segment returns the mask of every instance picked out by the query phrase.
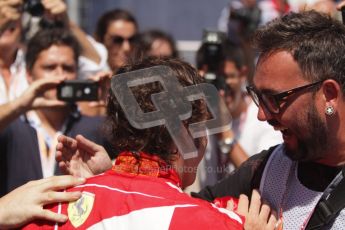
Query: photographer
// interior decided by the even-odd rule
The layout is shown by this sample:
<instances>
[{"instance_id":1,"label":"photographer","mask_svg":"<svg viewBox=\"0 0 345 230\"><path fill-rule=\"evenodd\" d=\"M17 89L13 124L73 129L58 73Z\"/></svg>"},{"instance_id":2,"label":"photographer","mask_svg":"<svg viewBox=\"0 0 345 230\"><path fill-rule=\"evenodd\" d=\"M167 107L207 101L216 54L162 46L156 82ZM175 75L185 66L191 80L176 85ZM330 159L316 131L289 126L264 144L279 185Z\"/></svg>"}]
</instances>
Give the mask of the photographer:
<instances>
[{"instance_id":1,"label":"photographer","mask_svg":"<svg viewBox=\"0 0 345 230\"><path fill-rule=\"evenodd\" d=\"M22 39L25 35L26 28L23 28L22 22L23 14L38 8L42 10L40 17L42 21L49 21L51 25L55 24L66 25L74 34L82 48L79 65L79 78L85 78L105 68L106 65L107 53L105 49L101 44L97 43L90 38L86 36L84 32L69 20L66 13L67 8L65 3L61 0L24 1L16 0L2 0L0 3L0 85L0 104L8 102L20 96L28 86L26 76L26 72L24 56L25 45ZM36 2L38 4L32 4Z\"/></svg>"},{"instance_id":2,"label":"photographer","mask_svg":"<svg viewBox=\"0 0 345 230\"><path fill-rule=\"evenodd\" d=\"M87 36L75 23L70 20L67 14L67 7L66 3L62 0L28 0L24 5L24 9L32 15L30 16L39 17L39 25L40 29L47 29L58 26L64 27L71 30L71 31L78 41L81 47L81 54L79 58L79 69L78 78L85 79L89 77L102 70L108 69L106 64L107 56L107 52L104 46L94 40L91 36Z\"/></svg>"},{"instance_id":3,"label":"photographer","mask_svg":"<svg viewBox=\"0 0 345 230\"><path fill-rule=\"evenodd\" d=\"M5 104L0 107L0 125L1 129L0 138L1 147L0 154L1 161L0 174L0 195L3 195L15 188L29 181L51 176L58 173L55 169L55 148L57 135L64 133L67 135L74 135L81 132L98 143L103 145L103 138L100 133L99 127L103 120L98 117L86 117L81 115L74 104L68 104L57 100L56 93L56 87L64 80L71 80L76 79L79 53L80 48L77 41L68 31L61 29L51 29L38 32L28 43L26 58L26 65L28 78L32 83L22 96L10 103Z\"/></svg>"}]
</instances>

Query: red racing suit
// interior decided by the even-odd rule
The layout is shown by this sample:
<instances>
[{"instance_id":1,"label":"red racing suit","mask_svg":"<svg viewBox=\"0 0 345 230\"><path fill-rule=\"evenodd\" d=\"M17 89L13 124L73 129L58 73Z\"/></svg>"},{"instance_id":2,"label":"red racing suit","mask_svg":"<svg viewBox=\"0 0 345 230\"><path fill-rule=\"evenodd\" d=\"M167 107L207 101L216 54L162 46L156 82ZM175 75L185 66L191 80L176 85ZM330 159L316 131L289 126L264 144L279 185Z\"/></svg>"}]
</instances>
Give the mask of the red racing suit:
<instances>
[{"instance_id":1,"label":"red racing suit","mask_svg":"<svg viewBox=\"0 0 345 230\"><path fill-rule=\"evenodd\" d=\"M82 197L78 200L74 202L57 204L47 207L51 210L68 215L69 219L66 223L61 225L44 221L37 221L26 226L24 229L122 229L127 230L148 229L152 230L173 229L179 230L188 229L215 229L219 230L224 229L243 229L243 219L235 213L222 208L218 208L214 205L208 202L191 197L184 193L179 186L180 182L179 178L175 170L167 167L165 162L154 156L140 153L140 159L129 152L124 152L116 160L113 168L103 174L92 177L87 180L85 184L66 190L69 191L82 191Z\"/></svg>"}]
</instances>

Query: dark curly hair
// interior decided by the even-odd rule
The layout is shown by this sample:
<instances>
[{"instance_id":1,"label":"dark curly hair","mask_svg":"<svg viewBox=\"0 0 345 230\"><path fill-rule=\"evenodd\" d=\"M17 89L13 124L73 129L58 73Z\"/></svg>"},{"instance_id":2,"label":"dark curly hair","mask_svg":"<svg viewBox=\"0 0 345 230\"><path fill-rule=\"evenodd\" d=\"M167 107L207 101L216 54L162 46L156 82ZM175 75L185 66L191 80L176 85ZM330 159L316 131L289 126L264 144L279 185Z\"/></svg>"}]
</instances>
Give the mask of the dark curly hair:
<instances>
[{"instance_id":1,"label":"dark curly hair","mask_svg":"<svg viewBox=\"0 0 345 230\"><path fill-rule=\"evenodd\" d=\"M299 13L290 13L280 18L274 20L257 30L253 40L254 46L259 49L260 55L259 62L268 56L278 51L286 51L290 53L298 64L305 78L312 82L331 78L337 81L342 87L343 92L345 92L345 26L340 22L325 14L319 13L315 11L307 11Z\"/></svg>"},{"instance_id":2,"label":"dark curly hair","mask_svg":"<svg viewBox=\"0 0 345 230\"><path fill-rule=\"evenodd\" d=\"M169 163L177 153L172 153L173 141L168 131L164 125L154 127L145 129L137 129L131 126L111 89L108 96L107 111L107 118L105 124L106 131L110 142L117 153L124 151L142 151L159 156ZM118 74L151 67L161 65L171 68L176 75L182 87L198 84L203 82L203 78L201 78L193 67L187 63L176 59L167 59L149 58L123 67L117 72ZM157 110L151 100L151 95L163 91L162 87L158 82L155 82L130 88L135 97L139 105L144 112L148 112ZM192 102L192 116L182 123L186 126L189 124L208 119L209 115L206 104L204 100L197 100ZM198 146L198 140L195 139L196 146Z\"/></svg>"}]
</instances>

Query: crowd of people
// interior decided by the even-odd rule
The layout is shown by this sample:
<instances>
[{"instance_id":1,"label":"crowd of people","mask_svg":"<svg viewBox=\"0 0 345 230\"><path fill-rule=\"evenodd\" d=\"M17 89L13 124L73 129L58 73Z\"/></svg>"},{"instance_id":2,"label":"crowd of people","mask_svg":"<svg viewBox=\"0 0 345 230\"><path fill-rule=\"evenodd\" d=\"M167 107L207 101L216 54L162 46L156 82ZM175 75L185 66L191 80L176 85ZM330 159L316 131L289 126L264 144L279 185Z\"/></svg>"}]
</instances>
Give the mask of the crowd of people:
<instances>
[{"instance_id":1,"label":"crowd of people","mask_svg":"<svg viewBox=\"0 0 345 230\"><path fill-rule=\"evenodd\" d=\"M345 74L343 66L345 49L345 27L336 17L336 3L332 1L309 1L295 7L292 1L258 1L240 0L231 2L219 22L227 34L217 46L219 58L216 66L206 58L205 43L198 50L196 68L181 60L173 37L168 33L156 29L141 31L134 15L123 9L109 10L100 17L96 26L94 38L88 35L68 18L66 3L62 0L42 0L43 14L38 22L31 19L37 28L30 37L22 21L26 14L22 0L1 0L0 6L0 228L49 229L95 228L108 229L118 228L135 229L145 226L150 229L214 229L342 229L345 223L345 202L342 198L345 156L344 152ZM197 152L195 158L186 158L164 123L143 129L136 129L114 90L113 79L119 76L157 68L169 69L183 87L197 86L204 83L211 64L216 67L216 80L211 81L217 88L233 120L227 131L193 139ZM97 82L99 99L95 101L60 101L56 90L62 83L77 79L86 82ZM142 85L130 87L140 109L146 113L156 110L156 103L151 96L163 90L164 84L146 82ZM207 101L188 99L192 108L190 117L182 122L183 130L198 122L213 119ZM264 7L275 8L275 14L268 14ZM338 3L338 10L345 6L344 1Z\"/></svg>"}]
</instances>

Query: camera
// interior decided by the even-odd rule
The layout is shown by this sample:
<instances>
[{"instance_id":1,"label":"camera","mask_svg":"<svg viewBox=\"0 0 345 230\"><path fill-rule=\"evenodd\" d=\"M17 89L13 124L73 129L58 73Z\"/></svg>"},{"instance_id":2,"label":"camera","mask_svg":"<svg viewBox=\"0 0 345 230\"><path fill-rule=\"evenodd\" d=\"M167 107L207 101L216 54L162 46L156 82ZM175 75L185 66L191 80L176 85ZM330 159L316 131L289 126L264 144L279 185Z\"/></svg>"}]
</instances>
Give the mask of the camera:
<instances>
[{"instance_id":1,"label":"camera","mask_svg":"<svg viewBox=\"0 0 345 230\"><path fill-rule=\"evenodd\" d=\"M255 7L249 8L240 8L238 9L230 8L230 15L229 19L236 20L242 23L243 31L244 35L249 36L256 30L259 24L261 16L261 11L256 5Z\"/></svg>"},{"instance_id":2,"label":"camera","mask_svg":"<svg viewBox=\"0 0 345 230\"><path fill-rule=\"evenodd\" d=\"M223 59L223 54L222 47L224 42L225 36L225 34L221 32L217 31L204 30L202 44L202 48L203 63L207 66L207 70L205 74L205 80L212 83L215 79L216 80L220 70L220 66L224 58Z\"/></svg>"},{"instance_id":3,"label":"camera","mask_svg":"<svg viewBox=\"0 0 345 230\"><path fill-rule=\"evenodd\" d=\"M206 71L204 77L206 82L215 85L217 89L226 89L225 79L222 75L221 66L224 60L224 55L223 51L224 47L224 43L226 38L226 34L218 31L204 30L203 35L202 43L201 47L198 52L198 62L203 63L200 65L206 66Z\"/></svg>"},{"instance_id":4,"label":"camera","mask_svg":"<svg viewBox=\"0 0 345 230\"><path fill-rule=\"evenodd\" d=\"M43 4L42 6L41 0L27 0L24 2L23 9L23 10L27 12L31 15L37 17L41 17L43 15L44 11L45 10Z\"/></svg>"},{"instance_id":5,"label":"camera","mask_svg":"<svg viewBox=\"0 0 345 230\"><path fill-rule=\"evenodd\" d=\"M94 101L98 100L98 92L99 86L98 82L86 80L66 80L68 81L64 81L58 85L57 90L57 96L59 100L70 102L83 101Z\"/></svg>"}]
</instances>

